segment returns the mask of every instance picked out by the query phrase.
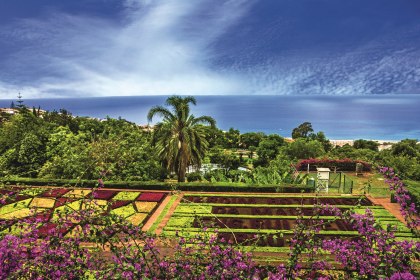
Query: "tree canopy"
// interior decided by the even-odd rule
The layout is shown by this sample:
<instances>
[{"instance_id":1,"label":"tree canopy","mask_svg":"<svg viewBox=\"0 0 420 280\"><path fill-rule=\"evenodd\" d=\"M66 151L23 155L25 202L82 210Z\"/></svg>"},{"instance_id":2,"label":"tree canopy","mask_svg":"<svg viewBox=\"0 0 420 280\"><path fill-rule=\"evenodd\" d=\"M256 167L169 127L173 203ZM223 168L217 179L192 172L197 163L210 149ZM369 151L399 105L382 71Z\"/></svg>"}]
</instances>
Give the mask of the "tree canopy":
<instances>
[{"instance_id":1,"label":"tree canopy","mask_svg":"<svg viewBox=\"0 0 420 280\"><path fill-rule=\"evenodd\" d=\"M179 182L184 182L186 175L186 168L190 165L200 166L205 153L208 147L208 143L205 137L207 131L203 125L215 126L215 120L208 116L204 116L196 117L190 113L190 103L196 106L196 99L190 96L186 97L173 96L166 99L166 105L172 107L172 111L162 106L156 106L150 109L147 120L152 121L153 117L158 116L163 117L162 121L156 124L153 138L157 148L159 157L169 171L173 171L177 174Z\"/></svg>"}]
</instances>

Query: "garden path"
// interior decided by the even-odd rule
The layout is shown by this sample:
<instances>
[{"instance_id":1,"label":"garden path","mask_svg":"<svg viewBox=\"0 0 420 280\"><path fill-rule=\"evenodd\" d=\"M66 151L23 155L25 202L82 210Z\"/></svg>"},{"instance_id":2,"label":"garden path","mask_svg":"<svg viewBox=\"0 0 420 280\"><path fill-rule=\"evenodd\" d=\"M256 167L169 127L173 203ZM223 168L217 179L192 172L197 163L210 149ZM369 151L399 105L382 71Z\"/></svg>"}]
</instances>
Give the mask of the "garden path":
<instances>
[{"instance_id":1,"label":"garden path","mask_svg":"<svg viewBox=\"0 0 420 280\"><path fill-rule=\"evenodd\" d=\"M391 203L389 197L385 198L375 198L371 196L368 196L371 201L375 204L377 204L382 206L398 219L405 224L407 224L406 223L403 216L401 215L400 211L400 207L398 203Z\"/></svg>"}]
</instances>

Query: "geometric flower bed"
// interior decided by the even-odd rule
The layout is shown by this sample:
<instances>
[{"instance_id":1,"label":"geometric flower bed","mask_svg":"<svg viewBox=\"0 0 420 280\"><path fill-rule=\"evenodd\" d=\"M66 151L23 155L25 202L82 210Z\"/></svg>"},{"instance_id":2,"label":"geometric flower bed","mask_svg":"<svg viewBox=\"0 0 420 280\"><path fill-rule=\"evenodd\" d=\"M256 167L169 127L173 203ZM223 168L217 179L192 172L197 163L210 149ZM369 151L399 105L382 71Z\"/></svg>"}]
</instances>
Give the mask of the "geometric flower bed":
<instances>
[{"instance_id":1,"label":"geometric flower bed","mask_svg":"<svg viewBox=\"0 0 420 280\"><path fill-rule=\"evenodd\" d=\"M78 189L57 188L13 187L13 189L0 188L0 197L6 199L5 205L0 205L0 222L2 231L15 231L12 224L15 219L25 218L31 216L35 216L45 222L39 229L40 233L47 234L49 230L55 227L55 223L60 211L67 209L79 210L89 206L104 212L105 214L109 213L118 214L136 226L146 223L148 219L158 207L168 193L106 190L102 189L98 190ZM70 234L76 225L69 224L67 229L62 229L63 234ZM84 200L84 198L89 198L89 200Z\"/></svg>"},{"instance_id":2,"label":"geometric flower bed","mask_svg":"<svg viewBox=\"0 0 420 280\"><path fill-rule=\"evenodd\" d=\"M348 209L360 204L354 212L364 213L366 208L370 208L378 222L384 226L392 224L397 226L396 236L400 238L412 238L412 233L400 221L381 206L374 206L366 197L318 196L285 195L207 194L185 194L182 201L178 205L164 229L164 233L168 235L178 234L187 236L199 232L202 227L219 230L219 236L230 242L239 243L243 246L274 247L289 247L289 240L292 236L292 231L296 224L296 219L299 211L303 212L303 220L311 218L313 214L313 208L316 198L319 203L333 205L340 209ZM357 233L350 224L333 216L321 215L322 220L332 220L317 235L322 239L326 239L339 236L343 238L356 237ZM265 236L259 239L258 236Z\"/></svg>"}]
</instances>

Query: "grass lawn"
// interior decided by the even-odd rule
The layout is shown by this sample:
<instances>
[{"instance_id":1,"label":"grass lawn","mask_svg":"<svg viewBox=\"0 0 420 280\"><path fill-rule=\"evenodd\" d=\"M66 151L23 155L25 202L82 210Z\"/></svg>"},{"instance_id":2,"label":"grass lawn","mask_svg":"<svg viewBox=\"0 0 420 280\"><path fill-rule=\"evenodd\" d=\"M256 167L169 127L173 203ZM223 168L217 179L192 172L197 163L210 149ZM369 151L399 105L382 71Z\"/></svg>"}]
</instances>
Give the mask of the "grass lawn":
<instances>
[{"instance_id":1,"label":"grass lawn","mask_svg":"<svg viewBox=\"0 0 420 280\"><path fill-rule=\"evenodd\" d=\"M368 193L374 197L390 197L391 193L381 174L373 173L365 173L361 176L356 176L355 173L344 173L347 178L353 181L353 194L366 194ZM328 193L334 194L338 193L338 189L334 188L330 188ZM309 178L316 178L317 174L313 172L309 174ZM420 191L420 182L418 182L418 188Z\"/></svg>"}]
</instances>

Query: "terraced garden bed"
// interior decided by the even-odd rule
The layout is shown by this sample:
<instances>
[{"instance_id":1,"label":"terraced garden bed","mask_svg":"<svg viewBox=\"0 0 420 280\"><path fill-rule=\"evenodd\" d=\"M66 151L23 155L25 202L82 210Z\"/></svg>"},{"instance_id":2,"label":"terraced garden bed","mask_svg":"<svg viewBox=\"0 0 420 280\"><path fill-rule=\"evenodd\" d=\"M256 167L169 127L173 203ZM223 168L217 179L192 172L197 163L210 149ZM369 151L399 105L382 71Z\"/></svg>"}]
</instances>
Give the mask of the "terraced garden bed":
<instances>
[{"instance_id":1,"label":"terraced garden bed","mask_svg":"<svg viewBox=\"0 0 420 280\"><path fill-rule=\"evenodd\" d=\"M44 223L38 228L41 234L47 235L49 230L57 226L55 222L60 212L68 210L78 210L93 207L101 212L105 215L111 213L120 215L133 224L137 226L146 223L150 217L155 211L166 196L167 192L116 191L118 190L100 190L57 188L25 187L17 188L17 187L5 189L0 189L0 195L6 196L6 204L0 206L0 229L4 232L12 232L17 230L13 226L16 220L22 219L33 216L38 218ZM72 231L77 230L77 224L70 223L61 229L63 235L72 234Z\"/></svg>"},{"instance_id":2,"label":"terraced garden bed","mask_svg":"<svg viewBox=\"0 0 420 280\"><path fill-rule=\"evenodd\" d=\"M165 235L182 235L189 236L199 233L203 227L219 230L219 235L227 241L238 243L243 246L272 247L288 247L295 226L298 213L302 213L304 221L312 218L314 204L319 203L333 205L342 210L352 209L356 213L363 214L367 207L371 209L375 217L385 228L387 224L397 225L396 237L404 239L413 237L409 229L389 212L381 206L374 206L370 200L363 196L306 196L240 194L236 195L230 194L197 194L185 194L183 200L178 205L164 229ZM318 237L322 239L328 239L337 237L344 238L357 238L358 234L350 224L333 216L321 213L320 218L325 221L331 221L319 232Z\"/></svg>"}]
</instances>

